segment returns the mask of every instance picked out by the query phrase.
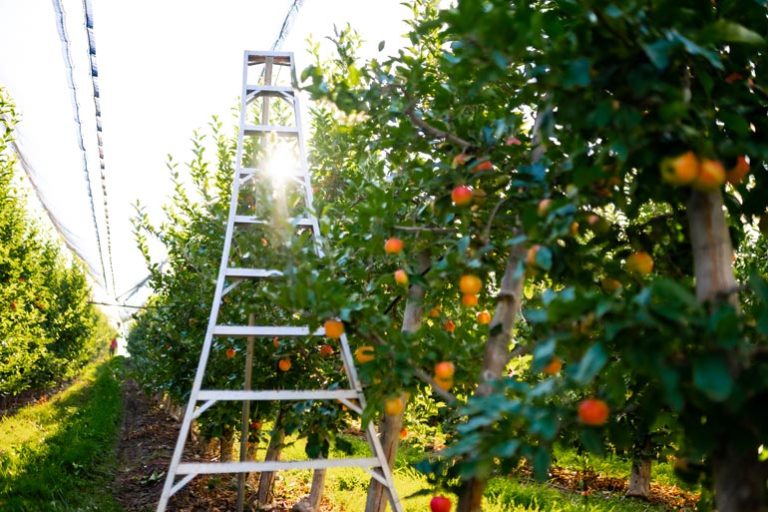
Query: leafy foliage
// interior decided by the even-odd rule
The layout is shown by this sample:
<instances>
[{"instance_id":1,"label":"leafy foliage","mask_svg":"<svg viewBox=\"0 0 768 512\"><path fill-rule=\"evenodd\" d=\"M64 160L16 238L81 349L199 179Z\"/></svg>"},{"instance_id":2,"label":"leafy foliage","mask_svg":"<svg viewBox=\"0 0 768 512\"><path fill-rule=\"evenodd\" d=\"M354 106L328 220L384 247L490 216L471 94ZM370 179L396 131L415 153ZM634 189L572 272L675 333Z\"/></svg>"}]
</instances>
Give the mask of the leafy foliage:
<instances>
[{"instance_id":1,"label":"leafy foliage","mask_svg":"<svg viewBox=\"0 0 768 512\"><path fill-rule=\"evenodd\" d=\"M12 140L12 131L16 118L14 107L4 90L0 89L0 126L3 130L0 139L0 397L14 396L26 390L48 389L63 380L72 377L99 352L103 353L109 340L115 333L108 325L105 317L89 302L91 291L84 273L78 263L67 259L54 242L48 239L34 223L30 222L23 195L16 187L14 176L14 158L8 146Z\"/></svg>"}]
</instances>

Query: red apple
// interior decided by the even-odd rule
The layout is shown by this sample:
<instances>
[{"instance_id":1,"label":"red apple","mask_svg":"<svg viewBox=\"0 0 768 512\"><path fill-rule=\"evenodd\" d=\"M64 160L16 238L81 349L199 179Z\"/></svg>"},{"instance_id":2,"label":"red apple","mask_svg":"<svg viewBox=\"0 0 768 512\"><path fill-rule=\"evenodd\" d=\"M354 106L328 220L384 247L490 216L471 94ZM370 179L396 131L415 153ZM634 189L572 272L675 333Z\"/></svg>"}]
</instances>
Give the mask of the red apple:
<instances>
[{"instance_id":1,"label":"red apple","mask_svg":"<svg viewBox=\"0 0 768 512\"><path fill-rule=\"evenodd\" d=\"M473 195L473 191L471 187L465 185L461 185L454 188L451 194L451 198L454 205L459 206L464 206L469 204L472 200Z\"/></svg>"},{"instance_id":2,"label":"red apple","mask_svg":"<svg viewBox=\"0 0 768 512\"><path fill-rule=\"evenodd\" d=\"M451 501L447 498L443 496L435 496L430 502L430 508L432 512L450 512L451 508Z\"/></svg>"}]
</instances>

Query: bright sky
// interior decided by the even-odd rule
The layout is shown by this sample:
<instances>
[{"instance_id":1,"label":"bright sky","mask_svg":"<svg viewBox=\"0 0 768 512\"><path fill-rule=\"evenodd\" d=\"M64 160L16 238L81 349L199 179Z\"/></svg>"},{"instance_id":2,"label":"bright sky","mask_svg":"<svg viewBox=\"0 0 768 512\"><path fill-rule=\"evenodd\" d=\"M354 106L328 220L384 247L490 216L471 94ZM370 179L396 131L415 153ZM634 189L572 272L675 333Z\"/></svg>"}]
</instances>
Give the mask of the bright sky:
<instances>
[{"instance_id":1,"label":"bright sky","mask_svg":"<svg viewBox=\"0 0 768 512\"><path fill-rule=\"evenodd\" d=\"M229 121L240 90L243 50L268 50L275 40L291 0L135 0L128 2L93 0L93 5L114 262L117 294L123 293L146 275L143 261L135 246L130 221L136 199L140 199L156 221L170 188L165 162L169 152L182 162L191 158L189 139L194 129L205 126L214 113ZM93 267L99 268L98 252L86 189L85 177L52 0L0 0L0 84L9 89L22 117L17 134L22 149L41 178L42 188L64 226L74 233ZM400 36L408 30L402 20L410 14L397 0L306 0L281 50L295 52L299 71L308 63L305 40L311 34L317 39L333 34L333 27L350 22L368 41L364 54L373 55L380 40L387 41L385 53L393 52L404 43ZM95 124L82 0L62 0L71 47L85 140L103 243L105 239L99 182ZM109 300L104 291L97 291L98 300Z\"/></svg>"}]
</instances>

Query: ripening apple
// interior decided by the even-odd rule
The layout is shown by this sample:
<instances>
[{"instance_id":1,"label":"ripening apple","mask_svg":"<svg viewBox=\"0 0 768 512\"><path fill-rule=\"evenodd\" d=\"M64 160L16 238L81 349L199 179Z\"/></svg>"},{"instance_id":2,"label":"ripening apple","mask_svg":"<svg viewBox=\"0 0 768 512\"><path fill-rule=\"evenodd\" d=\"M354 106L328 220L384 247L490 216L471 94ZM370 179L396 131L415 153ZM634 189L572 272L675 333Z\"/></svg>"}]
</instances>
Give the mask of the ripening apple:
<instances>
[{"instance_id":1,"label":"ripening apple","mask_svg":"<svg viewBox=\"0 0 768 512\"><path fill-rule=\"evenodd\" d=\"M283 358L278 361L278 366L281 371L286 372L290 370L292 366L292 362L291 362L290 358Z\"/></svg>"},{"instance_id":2,"label":"ripening apple","mask_svg":"<svg viewBox=\"0 0 768 512\"><path fill-rule=\"evenodd\" d=\"M473 195L473 191L471 187L465 185L461 185L454 188L451 194L452 203L456 206L464 206L469 204L472 200Z\"/></svg>"},{"instance_id":3,"label":"ripening apple","mask_svg":"<svg viewBox=\"0 0 768 512\"><path fill-rule=\"evenodd\" d=\"M324 326L325 336L332 339L336 339L340 338L344 331L344 326L342 322L338 320L333 319L329 319L324 322Z\"/></svg>"},{"instance_id":4,"label":"ripening apple","mask_svg":"<svg viewBox=\"0 0 768 512\"><path fill-rule=\"evenodd\" d=\"M736 185L742 181L745 176L749 173L750 167L749 161L748 161L746 156L740 154L737 158L736 164L732 168L728 170L727 177L727 181L732 184Z\"/></svg>"},{"instance_id":5,"label":"ripening apple","mask_svg":"<svg viewBox=\"0 0 768 512\"><path fill-rule=\"evenodd\" d=\"M660 167L662 180L667 183L677 186L688 185L694 182L700 173L701 165L697 155L691 151L688 151L675 157L669 157L662 160Z\"/></svg>"},{"instance_id":6,"label":"ripening apple","mask_svg":"<svg viewBox=\"0 0 768 512\"><path fill-rule=\"evenodd\" d=\"M438 318L440 315L440 306L436 306L431 308L428 314L429 318Z\"/></svg>"},{"instance_id":7,"label":"ripening apple","mask_svg":"<svg viewBox=\"0 0 768 512\"><path fill-rule=\"evenodd\" d=\"M586 425L595 426L602 426L608 421L609 411L608 405L602 400L593 398L582 400L578 407L578 414L580 422Z\"/></svg>"},{"instance_id":8,"label":"ripening apple","mask_svg":"<svg viewBox=\"0 0 768 512\"><path fill-rule=\"evenodd\" d=\"M443 378L437 377L434 379L437 386L441 389L445 391L449 391L453 386L454 382L453 378Z\"/></svg>"},{"instance_id":9,"label":"ripening apple","mask_svg":"<svg viewBox=\"0 0 768 512\"><path fill-rule=\"evenodd\" d=\"M452 333L455 331L455 323L451 320L450 319L445 322L444 327L444 328L447 332Z\"/></svg>"},{"instance_id":10,"label":"ripening apple","mask_svg":"<svg viewBox=\"0 0 768 512\"><path fill-rule=\"evenodd\" d=\"M525 260L527 266L532 267L537 265L536 260L538 252L541 248L541 245L535 244L529 248L526 255L526 262Z\"/></svg>"},{"instance_id":11,"label":"ripening apple","mask_svg":"<svg viewBox=\"0 0 768 512\"><path fill-rule=\"evenodd\" d=\"M402 413L405 405L403 400L400 396L395 398L390 398L385 401L385 413L390 416L394 416L398 415Z\"/></svg>"},{"instance_id":12,"label":"ripening apple","mask_svg":"<svg viewBox=\"0 0 768 512\"><path fill-rule=\"evenodd\" d=\"M435 365L434 372L435 376L438 378L448 379L453 377L455 372L455 367L453 363L449 361L441 361Z\"/></svg>"},{"instance_id":13,"label":"ripening apple","mask_svg":"<svg viewBox=\"0 0 768 512\"><path fill-rule=\"evenodd\" d=\"M492 318L490 313L486 310L484 310L477 313L477 319L478 323L482 325L486 325L490 323Z\"/></svg>"},{"instance_id":14,"label":"ripening apple","mask_svg":"<svg viewBox=\"0 0 768 512\"><path fill-rule=\"evenodd\" d=\"M556 375L561 371L562 367L562 361L558 356L554 356L548 364L544 367L543 372L549 375Z\"/></svg>"},{"instance_id":15,"label":"ripening apple","mask_svg":"<svg viewBox=\"0 0 768 512\"><path fill-rule=\"evenodd\" d=\"M538 216L543 217L547 214L550 208L552 203L551 199L545 198L547 199L542 199L538 204L537 210Z\"/></svg>"},{"instance_id":16,"label":"ripening apple","mask_svg":"<svg viewBox=\"0 0 768 512\"><path fill-rule=\"evenodd\" d=\"M394 279L397 284L404 287L408 285L409 280L408 275L405 270L399 269L394 272Z\"/></svg>"},{"instance_id":17,"label":"ripening apple","mask_svg":"<svg viewBox=\"0 0 768 512\"><path fill-rule=\"evenodd\" d=\"M602 289L607 293L614 293L622 288L622 283L616 279L608 277L603 277L600 282Z\"/></svg>"},{"instance_id":18,"label":"ripening apple","mask_svg":"<svg viewBox=\"0 0 768 512\"><path fill-rule=\"evenodd\" d=\"M366 345L365 346L361 346L356 349L354 355L356 360L359 364L363 364L375 360L374 346Z\"/></svg>"},{"instance_id":19,"label":"ripening apple","mask_svg":"<svg viewBox=\"0 0 768 512\"><path fill-rule=\"evenodd\" d=\"M229 360L230 359L234 358L236 354L236 350L232 347L229 347L226 351L226 356Z\"/></svg>"},{"instance_id":20,"label":"ripening apple","mask_svg":"<svg viewBox=\"0 0 768 512\"><path fill-rule=\"evenodd\" d=\"M489 160L485 160L480 162L472 169L472 172L476 172L489 171L494 169L494 167L491 161Z\"/></svg>"},{"instance_id":21,"label":"ripening apple","mask_svg":"<svg viewBox=\"0 0 768 512\"><path fill-rule=\"evenodd\" d=\"M651 256L646 251L639 251L634 253L627 258L625 266L627 271L638 276L644 276L650 274L652 271L654 266L654 262Z\"/></svg>"},{"instance_id":22,"label":"ripening apple","mask_svg":"<svg viewBox=\"0 0 768 512\"><path fill-rule=\"evenodd\" d=\"M463 152L458 154L453 158L452 163L452 167L455 168L462 166L469 160L470 156Z\"/></svg>"},{"instance_id":23,"label":"ripening apple","mask_svg":"<svg viewBox=\"0 0 768 512\"><path fill-rule=\"evenodd\" d=\"M443 496L434 496L430 502L430 506L431 512L450 512L451 508L451 501L447 498Z\"/></svg>"},{"instance_id":24,"label":"ripening apple","mask_svg":"<svg viewBox=\"0 0 768 512\"><path fill-rule=\"evenodd\" d=\"M390 238L385 241L384 249L386 254L397 254L401 252L404 247L404 243L401 239L397 238Z\"/></svg>"},{"instance_id":25,"label":"ripening apple","mask_svg":"<svg viewBox=\"0 0 768 512\"><path fill-rule=\"evenodd\" d=\"M324 344L319 347L320 356L324 357L328 357L333 355L334 354L334 350L332 346L328 344Z\"/></svg>"},{"instance_id":26,"label":"ripening apple","mask_svg":"<svg viewBox=\"0 0 768 512\"><path fill-rule=\"evenodd\" d=\"M482 280L478 277L474 275L469 274L465 274L460 278L459 287L462 294L469 295L477 295L481 291L482 287Z\"/></svg>"},{"instance_id":27,"label":"ripening apple","mask_svg":"<svg viewBox=\"0 0 768 512\"><path fill-rule=\"evenodd\" d=\"M463 294L462 297L462 305L465 307L473 307L477 305L478 303L478 296L473 294Z\"/></svg>"},{"instance_id":28,"label":"ripening apple","mask_svg":"<svg viewBox=\"0 0 768 512\"><path fill-rule=\"evenodd\" d=\"M721 162L715 160L705 159L701 162L700 172L691 185L695 189L706 192L716 190L726 181L726 172Z\"/></svg>"}]
</instances>

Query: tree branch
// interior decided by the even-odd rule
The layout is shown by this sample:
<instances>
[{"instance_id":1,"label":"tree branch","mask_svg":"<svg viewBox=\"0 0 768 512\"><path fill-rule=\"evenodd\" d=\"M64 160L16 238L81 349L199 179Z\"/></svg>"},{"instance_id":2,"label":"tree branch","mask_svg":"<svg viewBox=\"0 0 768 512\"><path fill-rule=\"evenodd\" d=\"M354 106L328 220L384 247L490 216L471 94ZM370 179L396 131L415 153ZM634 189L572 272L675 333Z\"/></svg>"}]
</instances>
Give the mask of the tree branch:
<instances>
[{"instance_id":1,"label":"tree branch","mask_svg":"<svg viewBox=\"0 0 768 512\"><path fill-rule=\"evenodd\" d=\"M414 125L433 138L445 140L459 146L464 150L471 146L471 143L447 131L439 129L429 124L416 114L415 110L416 102L412 100L404 110L404 112Z\"/></svg>"},{"instance_id":2,"label":"tree branch","mask_svg":"<svg viewBox=\"0 0 768 512\"><path fill-rule=\"evenodd\" d=\"M457 401L456 397L452 394L439 387L434 379L425 372L413 364L411 364L414 371L414 375L423 382L431 386L434 392L440 396L449 404ZM382 347L388 344L375 332L368 335L357 332L360 336L370 342Z\"/></svg>"}]
</instances>

